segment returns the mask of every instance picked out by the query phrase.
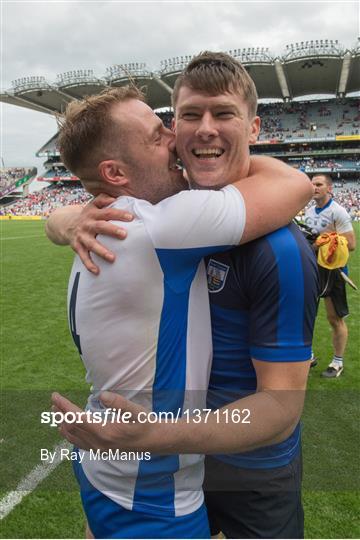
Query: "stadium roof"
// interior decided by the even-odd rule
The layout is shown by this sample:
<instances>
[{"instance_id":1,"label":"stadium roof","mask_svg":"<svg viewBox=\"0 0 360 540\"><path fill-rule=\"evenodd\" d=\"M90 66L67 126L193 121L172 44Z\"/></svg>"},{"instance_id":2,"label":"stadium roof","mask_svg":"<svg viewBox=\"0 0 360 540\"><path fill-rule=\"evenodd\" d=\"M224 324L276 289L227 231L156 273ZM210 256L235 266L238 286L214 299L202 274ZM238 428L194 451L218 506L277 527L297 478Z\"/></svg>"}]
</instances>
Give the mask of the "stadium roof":
<instances>
[{"instance_id":1,"label":"stadium roof","mask_svg":"<svg viewBox=\"0 0 360 540\"><path fill-rule=\"evenodd\" d=\"M228 52L243 63L255 82L260 98L274 98L288 100L301 96L316 94L328 94L336 96L343 96L360 90L360 48L359 44L354 49L346 50L336 41L328 40L315 40L287 45L283 55L276 57L271 55L269 49L261 48L236 49ZM106 87L126 85L131 80L141 87L145 87L147 102L154 109L171 106L171 94L176 78L193 57L181 56L160 62L160 70L150 72L144 63L134 63L112 66L106 69L106 74L101 77L95 76L92 70L79 70L58 74L56 82L50 83L43 77L26 77L13 81L11 90L0 93L0 101L22 107L50 114L63 111L69 101L98 93Z\"/></svg>"}]
</instances>

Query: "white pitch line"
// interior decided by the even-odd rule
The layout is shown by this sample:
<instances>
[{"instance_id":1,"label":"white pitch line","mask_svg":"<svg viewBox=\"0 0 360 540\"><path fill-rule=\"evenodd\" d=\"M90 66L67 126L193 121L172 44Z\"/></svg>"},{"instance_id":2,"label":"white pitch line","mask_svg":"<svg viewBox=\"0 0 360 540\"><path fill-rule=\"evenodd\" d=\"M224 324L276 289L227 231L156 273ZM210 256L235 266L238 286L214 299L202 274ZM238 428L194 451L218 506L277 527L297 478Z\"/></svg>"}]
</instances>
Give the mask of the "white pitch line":
<instances>
[{"instance_id":1,"label":"white pitch line","mask_svg":"<svg viewBox=\"0 0 360 540\"><path fill-rule=\"evenodd\" d=\"M0 238L1 241L4 240L24 239L31 238L39 238L41 237L46 238L46 236L44 235L27 235L25 236L8 237L4 237Z\"/></svg>"},{"instance_id":2,"label":"white pitch line","mask_svg":"<svg viewBox=\"0 0 360 540\"><path fill-rule=\"evenodd\" d=\"M62 462L61 457L61 449L66 448L72 449L72 445L66 441L55 446L53 450L56 452L54 462L50 463L45 462L37 465L18 485L15 490L9 492L4 498L0 500L0 520L6 517L23 499L25 497L34 491L37 486L48 476L53 472L58 465Z\"/></svg>"}]
</instances>

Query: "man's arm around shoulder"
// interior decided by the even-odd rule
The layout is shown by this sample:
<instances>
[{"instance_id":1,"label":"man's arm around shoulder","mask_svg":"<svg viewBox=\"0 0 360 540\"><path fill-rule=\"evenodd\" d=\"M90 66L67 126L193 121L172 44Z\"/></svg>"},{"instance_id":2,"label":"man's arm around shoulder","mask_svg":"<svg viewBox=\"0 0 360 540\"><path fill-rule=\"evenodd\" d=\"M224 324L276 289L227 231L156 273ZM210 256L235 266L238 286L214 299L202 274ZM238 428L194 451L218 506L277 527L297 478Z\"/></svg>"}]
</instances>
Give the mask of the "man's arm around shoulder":
<instances>
[{"instance_id":1,"label":"man's arm around shoulder","mask_svg":"<svg viewBox=\"0 0 360 540\"><path fill-rule=\"evenodd\" d=\"M251 156L249 176L233 184L243 195L246 207L246 224L241 243L247 242L275 230L288 224L309 201L312 197L314 189L308 177L303 173L291 167L276 159L260 156Z\"/></svg>"}]
</instances>

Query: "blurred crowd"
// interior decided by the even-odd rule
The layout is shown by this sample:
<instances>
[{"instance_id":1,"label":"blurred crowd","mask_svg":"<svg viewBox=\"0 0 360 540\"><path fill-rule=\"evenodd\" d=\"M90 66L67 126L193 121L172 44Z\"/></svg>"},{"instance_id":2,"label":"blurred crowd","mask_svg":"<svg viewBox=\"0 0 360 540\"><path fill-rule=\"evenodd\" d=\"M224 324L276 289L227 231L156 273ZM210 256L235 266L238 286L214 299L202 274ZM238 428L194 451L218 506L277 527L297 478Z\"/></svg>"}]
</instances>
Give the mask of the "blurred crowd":
<instances>
[{"instance_id":1,"label":"blurred crowd","mask_svg":"<svg viewBox=\"0 0 360 540\"><path fill-rule=\"evenodd\" d=\"M43 216L47 217L51 212L57 208L69 205L77 205L84 204L93 198L82 188L80 184L76 183L76 185L64 185L50 186L39 191L31 194L27 197L7 206L0 208L0 215L25 215Z\"/></svg>"},{"instance_id":2,"label":"blurred crowd","mask_svg":"<svg viewBox=\"0 0 360 540\"><path fill-rule=\"evenodd\" d=\"M47 217L51 212L57 208L69 205L79 205L87 203L92 197L81 187L80 183L68 183L63 184L59 183L55 186L50 186L40 191L31 194L27 197L7 206L0 207L0 215L34 215ZM360 187L359 183L353 182L348 183L336 182L334 185L334 199L347 209L353 219L360 220Z\"/></svg>"},{"instance_id":3,"label":"blurred crowd","mask_svg":"<svg viewBox=\"0 0 360 540\"><path fill-rule=\"evenodd\" d=\"M258 113L262 120L259 140L275 139L324 138L345 135L355 135L359 134L360 118L359 104L357 100L344 100L341 102L333 101L326 103L302 102L282 103L260 104L258 109Z\"/></svg>"},{"instance_id":4,"label":"blurred crowd","mask_svg":"<svg viewBox=\"0 0 360 540\"><path fill-rule=\"evenodd\" d=\"M336 159L330 158L307 158L292 159L289 162L289 164L295 167L307 171L305 170L320 169L318 168L328 169L331 171L335 171L343 169L360 169L360 162L359 157L350 156L345 159L337 158Z\"/></svg>"},{"instance_id":5,"label":"blurred crowd","mask_svg":"<svg viewBox=\"0 0 360 540\"><path fill-rule=\"evenodd\" d=\"M11 167L9 168L1 168L0 173L0 191L10 185L14 183L19 179L23 178L26 175L27 171L24 167Z\"/></svg>"},{"instance_id":6,"label":"blurred crowd","mask_svg":"<svg viewBox=\"0 0 360 540\"><path fill-rule=\"evenodd\" d=\"M337 188L335 184L334 189L334 199L349 212L353 219L360 221L360 187L346 187L346 185L342 187Z\"/></svg>"}]
</instances>

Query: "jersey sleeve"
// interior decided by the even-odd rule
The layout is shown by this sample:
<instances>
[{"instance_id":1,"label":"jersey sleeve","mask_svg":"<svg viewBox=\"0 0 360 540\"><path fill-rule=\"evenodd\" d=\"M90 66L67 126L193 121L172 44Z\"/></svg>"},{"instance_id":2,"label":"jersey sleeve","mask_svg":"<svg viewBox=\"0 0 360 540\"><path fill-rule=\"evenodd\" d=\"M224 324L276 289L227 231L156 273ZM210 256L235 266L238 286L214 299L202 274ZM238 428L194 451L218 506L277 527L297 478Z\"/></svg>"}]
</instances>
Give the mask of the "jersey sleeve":
<instances>
[{"instance_id":1,"label":"jersey sleeve","mask_svg":"<svg viewBox=\"0 0 360 540\"><path fill-rule=\"evenodd\" d=\"M232 186L228 186L219 191L203 190L194 190L184 191L155 205L140 201L135 204L136 214L143 220L146 229L152 240L155 249L177 249L208 248L207 253L213 253L220 247L238 245L245 227L245 206L243 198L240 192Z\"/></svg>"},{"instance_id":2,"label":"jersey sleeve","mask_svg":"<svg viewBox=\"0 0 360 540\"><path fill-rule=\"evenodd\" d=\"M302 237L300 232L291 226L279 230L261 239L261 247L257 249L249 260L251 266L248 270L249 303L250 311L250 352L253 359L274 362L286 362L307 361L311 356L311 345L318 300L318 278L316 261L311 249Z\"/></svg>"},{"instance_id":3,"label":"jersey sleeve","mask_svg":"<svg viewBox=\"0 0 360 540\"><path fill-rule=\"evenodd\" d=\"M343 207L339 206L337 213L335 217L336 233L340 234L353 231L353 229L350 215L348 213Z\"/></svg>"}]
</instances>

